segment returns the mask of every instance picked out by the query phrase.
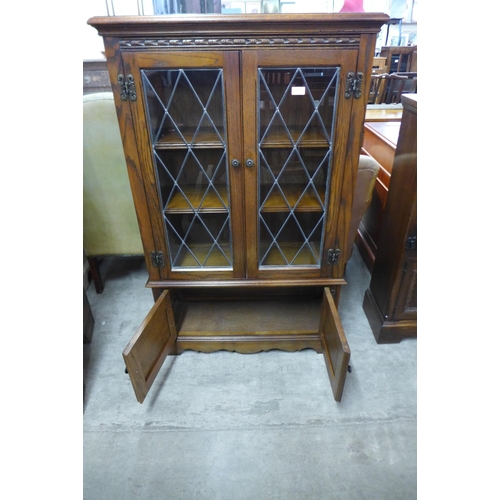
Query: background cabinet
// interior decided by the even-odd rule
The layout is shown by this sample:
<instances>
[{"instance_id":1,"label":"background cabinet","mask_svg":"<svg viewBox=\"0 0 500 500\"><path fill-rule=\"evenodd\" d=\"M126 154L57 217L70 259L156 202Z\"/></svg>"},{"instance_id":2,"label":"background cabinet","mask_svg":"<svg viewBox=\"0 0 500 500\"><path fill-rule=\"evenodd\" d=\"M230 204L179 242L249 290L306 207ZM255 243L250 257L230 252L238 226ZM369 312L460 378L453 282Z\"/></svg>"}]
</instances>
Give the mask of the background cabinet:
<instances>
[{"instance_id":1,"label":"background cabinet","mask_svg":"<svg viewBox=\"0 0 500 500\"><path fill-rule=\"evenodd\" d=\"M373 158L380 164L380 168L375 185L371 202L360 222L358 229L358 248L368 268L372 271L377 249L377 244L379 236L389 189L395 153L399 135L401 121L377 122L366 121L364 127L363 153Z\"/></svg>"},{"instance_id":2,"label":"background cabinet","mask_svg":"<svg viewBox=\"0 0 500 500\"><path fill-rule=\"evenodd\" d=\"M380 53L380 57L386 58L387 63L388 73L403 72L417 72L417 46L382 46Z\"/></svg>"},{"instance_id":3,"label":"background cabinet","mask_svg":"<svg viewBox=\"0 0 500 500\"><path fill-rule=\"evenodd\" d=\"M111 86L109 80L107 65L105 60L83 60L83 94L87 94L99 92L107 92L111 91Z\"/></svg>"},{"instance_id":4,"label":"background cabinet","mask_svg":"<svg viewBox=\"0 0 500 500\"><path fill-rule=\"evenodd\" d=\"M247 352L276 348L294 350L310 347L324 353L335 399L340 400L350 352L336 309L347 258L346 247L368 90L364 75L370 74L376 36L387 17L382 14L193 16L118 18L94 18L89 21L103 37L133 195L149 272L149 284L158 302L123 354L138 398L142 402L165 356L189 348L206 351L225 349ZM208 320L207 312L219 311L215 326ZM308 308L298 317L292 312Z\"/></svg>"},{"instance_id":5,"label":"background cabinet","mask_svg":"<svg viewBox=\"0 0 500 500\"><path fill-rule=\"evenodd\" d=\"M399 342L406 337L415 337L417 333L417 95L402 96L402 102L404 107L399 137L395 154L389 190L377 246L377 252L374 264L369 288L366 292L363 306L375 337L378 343L388 343Z\"/></svg>"}]
</instances>

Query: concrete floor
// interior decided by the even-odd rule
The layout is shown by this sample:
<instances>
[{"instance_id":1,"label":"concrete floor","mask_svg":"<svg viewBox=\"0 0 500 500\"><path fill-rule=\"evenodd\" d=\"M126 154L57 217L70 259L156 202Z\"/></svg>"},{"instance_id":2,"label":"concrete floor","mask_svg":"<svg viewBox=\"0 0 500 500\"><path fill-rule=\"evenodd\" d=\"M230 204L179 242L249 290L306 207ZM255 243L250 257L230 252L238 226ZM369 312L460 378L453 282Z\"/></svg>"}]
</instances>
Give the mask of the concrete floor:
<instances>
[{"instance_id":1,"label":"concrete floor","mask_svg":"<svg viewBox=\"0 0 500 500\"><path fill-rule=\"evenodd\" d=\"M417 498L417 340L410 339L394 345L377 345L362 309L362 302L370 277L356 249L346 271L347 286L342 290L339 311L351 350L352 373L348 374L341 404L334 401L322 355L310 350L294 353L273 351L249 355L224 352L206 354L189 351L167 359L144 403L137 403L120 354L153 304L152 293L144 287L147 277L144 263L133 259L108 259L101 266L106 288L97 296L92 283L87 291L95 321L92 343L84 345L84 378L85 384L83 428L84 500L136 500L140 499L205 500L295 500L408 500Z\"/></svg>"}]
</instances>

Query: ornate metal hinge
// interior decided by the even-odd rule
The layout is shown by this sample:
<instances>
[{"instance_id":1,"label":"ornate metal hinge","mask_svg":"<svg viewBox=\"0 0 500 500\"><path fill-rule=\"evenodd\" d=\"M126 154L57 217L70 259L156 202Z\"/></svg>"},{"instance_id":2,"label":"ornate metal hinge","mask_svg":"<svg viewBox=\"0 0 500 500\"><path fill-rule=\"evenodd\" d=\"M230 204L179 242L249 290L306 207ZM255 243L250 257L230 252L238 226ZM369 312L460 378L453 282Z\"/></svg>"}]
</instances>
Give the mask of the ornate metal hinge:
<instances>
[{"instance_id":1,"label":"ornate metal hinge","mask_svg":"<svg viewBox=\"0 0 500 500\"><path fill-rule=\"evenodd\" d=\"M364 77L363 73L359 72L355 74L354 72L348 72L347 77L345 91L344 95L347 100L353 96L357 99L361 97L362 93L362 88Z\"/></svg>"},{"instance_id":2,"label":"ornate metal hinge","mask_svg":"<svg viewBox=\"0 0 500 500\"><path fill-rule=\"evenodd\" d=\"M164 263L164 259L162 251L154 252L155 251L151 252L151 259L153 267L158 268L163 268L165 264Z\"/></svg>"},{"instance_id":3,"label":"ornate metal hinge","mask_svg":"<svg viewBox=\"0 0 500 500\"><path fill-rule=\"evenodd\" d=\"M118 84L120 87L120 96L123 102L129 99L132 101L136 101L137 97L135 85L135 81L132 75L130 74L125 77L121 74L118 75Z\"/></svg>"},{"instance_id":4,"label":"ornate metal hinge","mask_svg":"<svg viewBox=\"0 0 500 500\"><path fill-rule=\"evenodd\" d=\"M417 237L415 236L411 237L408 237L406 241L406 245L405 246L407 250L416 250L417 248Z\"/></svg>"},{"instance_id":5,"label":"ornate metal hinge","mask_svg":"<svg viewBox=\"0 0 500 500\"><path fill-rule=\"evenodd\" d=\"M334 249L328 249L328 257L327 264L336 265L338 264L340 255L340 250L341 249L338 248Z\"/></svg>"}]
</instances>

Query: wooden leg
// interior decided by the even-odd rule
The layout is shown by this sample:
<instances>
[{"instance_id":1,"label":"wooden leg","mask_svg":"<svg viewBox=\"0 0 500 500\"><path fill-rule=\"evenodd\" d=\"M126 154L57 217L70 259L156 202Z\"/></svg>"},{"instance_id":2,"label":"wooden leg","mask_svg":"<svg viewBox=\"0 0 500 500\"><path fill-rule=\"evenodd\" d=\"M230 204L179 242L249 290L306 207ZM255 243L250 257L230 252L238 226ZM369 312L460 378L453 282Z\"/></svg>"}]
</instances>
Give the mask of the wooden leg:
<instances>
[{"instance_id":1,"label":"wooden leg","mask_svg":"<svg viewBox=\"0 0 500 500\"><path fill-rule=\"evenodd\" d=\"M83 343L90 343L92 339L94 327L94 320L88 299L85 290L83 290Z\"/></svg>"},{"instance_id":2,"label":"wooden leg","mask_svg":"<svg viewBox=\"0 0 500 500\"><path fill-rule=\"evenodd\" d=\"M100 272L98 263L96 258L92 257L87 257L88 263L89 263L90 273L96 289L96 293L101 294L103 291L103 284Z\"/></svg>"}]
</instances>

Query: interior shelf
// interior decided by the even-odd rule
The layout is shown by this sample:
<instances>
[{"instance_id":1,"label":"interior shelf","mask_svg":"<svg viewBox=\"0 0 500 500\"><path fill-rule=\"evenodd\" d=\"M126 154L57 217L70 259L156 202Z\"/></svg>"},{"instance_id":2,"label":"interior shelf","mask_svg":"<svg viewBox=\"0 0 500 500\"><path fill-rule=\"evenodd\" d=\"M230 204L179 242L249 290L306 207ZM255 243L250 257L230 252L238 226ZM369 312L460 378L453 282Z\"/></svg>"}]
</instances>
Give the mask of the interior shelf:
<instances>
[{"instance_id":1,"label":"interior shelf","mask_svg":"<svg viewBox=\"0 0 500 500\"><path fill-rule=\"evenodd\" d=\"M208 149L217 148L224 148L225 144L218 135L215 130L205 129L199 129L197 133L195 128L180 129L184 140L177 131L171 131L167 132L158 139L155 144L155 149L186 149L188 146L192 148L204 148Z\"/></svg>"},{"instance_id":2,"label":"interior shelf","mask_svg":"<svg viewBox=\"0 0 500 500\"><path fill-rule=\"evenodd\" d=\"M197 211L201 212L222 213L227 213L229 202L227 187L223 185L216 185L205 194L206 188L202 189L195 186L182 187L183 195L179 190L173 195L165 209L165 213L193 213L193 208ZM283 194L276 188L268 195L264 204L261 208L261 212L289 212L291 206L297 212L322 212L324 208L311 188L302 196L304 190L304 186L286 185L280 185ZM323 205L325 201L325 188L317 187L318 194ZM288 206L283 196L284 195L289 204Z\"/></svg>"},{"instance_id":3,"label":"interior shelf","mask_svg":"<svg viewBox=\"0 0 500 500\"><path fill-rule=\"evenodd\" d=\"M312 250L306 245L297 256L297 253L304 244L299 242L284 242L278 244L281 251L275 246L268 252L262 264L263 266L276 267L280 267L287 264L283 258L283 254L289 263L293 260L293 266L319 266L315 255L319 255L319 244L314 242L309 242ZM226 258L217 247L212 249L212 244L196 244L189 246L190 252L184 247L181 252L175 263L175 268L185 268L194 267L199 269L199 264L196 259L207 267L219 267L227 268L231 266ZM225 255L230 259L231 258L230 243L218 243ZM205 260L210 250L211 252L206 262Z\"/></svg>"},{"instance_id":4,"label":"interior shelf","mask_svg":"<svg viewBox=\"0 0 500 500\"><path fill-rule=\"evenodd\" d=\"M165 213L193 213L193 208L197 211L201 212L220 213L227 213L229 204L227 187L223 185L218 185L210 189L205 197L206 187L202 189L195 186L182 187L184 195L178 191L172 196L165 210Z\"/></svg>"},{"instance_id":5,"label":"interior shelf","mask_svg":"<svg viewBox=\"0 0 500 500\"><path fill-rule=\"evenodd\" d=\"M304 188L300 186L288 185L280 185L281 189L291 207L295 207L295 212L322 212L324 209L312 189L308 190L300 200L299 204L295 206L302 194ZM261 208L261 212L289 212L290 210L279 190L275 188L270 194ZM317 187L318 193L324 204L325 196L325 188L319 189Z\"/></svg>"},{"instance_id":6,"label":"interior shelf","mask_svg":"<svg viewBox=\"0 0 500 500\"><path fill-rule=\"evenodd\" d=\"M322 129L309 129L303 134L299 144L297 143L304 129L299 128L290 128L289 126L288 130L295 144L300 147L323 148L329 147L331 141L326 138ZM292 146L289 135L287 134L285 130L272 130L267 133L265 137L260 143L260 148L288 148ZM261 137L264 132L261 128Z\"/></svg>"},{"instance_id":7,"label":"interior shelf","mask_svg":"<svg viewBox=\"0 0 500 500\"><path fill-rule=\"evenodd\" d=\"M250 335L259 336L271 334L275 335L312 334L318 334L321 303L321 299L300 297L292 299L276 300L265 300L205 301L184 302L178 306L181 310L178 314L179 339L189 335L205 336Z\"/></svg>"},{"instance_id":8,"label":"interior shelf","mask_svg":"<svg viewBox=\"0 0 500 500\"><path fill-rule=\"evenodd\" d=\"M275 244L267 254L262 264L264 266L275 267L286 265L283 258L283 254L288 262L293 262L293 267L308 266L313 266L317 267L318 263L315 255L319 255L319 243L309 242L309 244L313 250L312 250L306 245L302 249L298 255L297 254L303 245L303 243L295 242L278 243L281 253Z\"/></svg>"},{"instance_id":9,"label":"interior shelf","mask_svg":"<svg viewBox=\"0 0 500 500\"><path fill-rule=\"evenodd\" d=\"M191 252L189 252L184 246L180 254L176 259L175 264L175 268L193 268L200 269L200 264L195 260L197 259L202 265L204 262L204 267L213 267L230 268L231 266L228 259L231 259L231 251L229 242L225 243L218 242L220 247L224 253L224 255L216 245L213 249L211 243L203 244L194 244L188 245ZM208 259L206 258L210 251Z\"/></svg>"}]
</instances>

